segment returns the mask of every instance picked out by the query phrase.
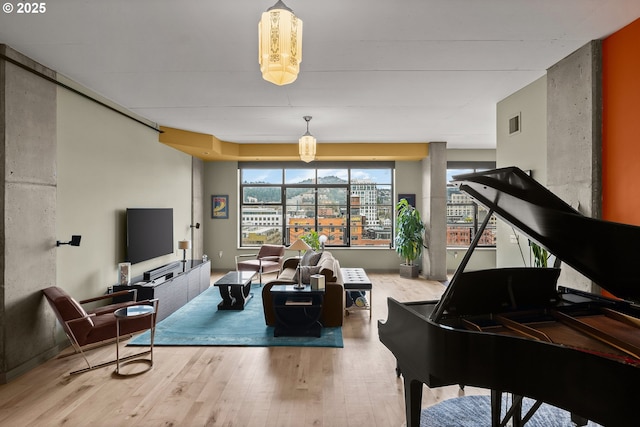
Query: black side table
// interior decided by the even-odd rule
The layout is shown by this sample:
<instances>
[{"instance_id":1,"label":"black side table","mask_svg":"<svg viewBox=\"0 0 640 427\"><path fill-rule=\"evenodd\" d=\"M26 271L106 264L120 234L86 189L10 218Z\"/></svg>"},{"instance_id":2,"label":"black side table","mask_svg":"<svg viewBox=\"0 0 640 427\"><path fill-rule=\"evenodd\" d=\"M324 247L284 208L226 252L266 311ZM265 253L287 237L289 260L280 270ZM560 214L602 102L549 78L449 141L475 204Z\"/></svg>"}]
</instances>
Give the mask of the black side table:
<instances>
[{"instance_id":1,"label":"black side table","mask_svg":"<svg viewBox=\"0 0 640 427\"><path fill-rule=\"evenodd\" d=\"M298 289L293 285L286 285L275 285L270 289L274 306L274 311L276 319L276 324L274 332L274 337L283 336L311 336L320 337L322 325L320 320L324 295L324 289L320 290L312 290L310 285L304 285L304 289Z\"/></svg>"}]
</instances>

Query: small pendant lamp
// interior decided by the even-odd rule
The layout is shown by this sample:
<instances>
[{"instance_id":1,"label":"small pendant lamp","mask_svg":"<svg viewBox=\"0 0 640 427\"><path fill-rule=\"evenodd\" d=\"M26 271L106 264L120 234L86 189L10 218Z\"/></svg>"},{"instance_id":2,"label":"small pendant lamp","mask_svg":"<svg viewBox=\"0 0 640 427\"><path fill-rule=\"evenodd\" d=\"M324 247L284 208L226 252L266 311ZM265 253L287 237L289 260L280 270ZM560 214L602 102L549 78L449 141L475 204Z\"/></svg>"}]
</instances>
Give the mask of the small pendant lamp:
<instances>
[{"instance_id":1,"label":"small pendant lamp","mask_svg":"<svg viewBox=\"0 0 640 427\"><path fill-rule=\"evenodd\" d=\"M309 121L313 118L310 116L305 116L303 117L307 124L307 128L306 132L299 140L299 153L301 160L307 163L311 162L315 159L316 151L316 138L312 136L309 132Z\"/></svg>"}]
</instances>

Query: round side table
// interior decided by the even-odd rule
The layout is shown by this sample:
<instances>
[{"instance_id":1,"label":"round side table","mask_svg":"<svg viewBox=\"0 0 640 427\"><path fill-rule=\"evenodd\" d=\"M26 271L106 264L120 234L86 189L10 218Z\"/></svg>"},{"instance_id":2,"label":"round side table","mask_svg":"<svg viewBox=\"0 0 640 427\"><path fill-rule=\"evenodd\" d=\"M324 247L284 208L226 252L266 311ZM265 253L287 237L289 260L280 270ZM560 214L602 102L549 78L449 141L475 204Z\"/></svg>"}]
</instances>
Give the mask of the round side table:
<instances>
[{"instance_id":1,"label":"round side table","mask_svg":"<svg viewBox=\"0 0 640 427\"><path fill-rule=\"evenodd\" d=\"M154 306L150 305L134 305L121 308L114 312L116 319L116 364L115 375L137 375L150 370L153 365L153 349L155 329L155 319L156 311ZM141 352L125 357L121 359L119 354L120 330L120 322L126 319L140 318L141 317L149 317L150 343L149 350ZM145 363L149 366L146 370L132 374L124 374L120 372L120 367L129 363ZM140 357L149 354L149 359Z\"/></svg>"}]
</instances>

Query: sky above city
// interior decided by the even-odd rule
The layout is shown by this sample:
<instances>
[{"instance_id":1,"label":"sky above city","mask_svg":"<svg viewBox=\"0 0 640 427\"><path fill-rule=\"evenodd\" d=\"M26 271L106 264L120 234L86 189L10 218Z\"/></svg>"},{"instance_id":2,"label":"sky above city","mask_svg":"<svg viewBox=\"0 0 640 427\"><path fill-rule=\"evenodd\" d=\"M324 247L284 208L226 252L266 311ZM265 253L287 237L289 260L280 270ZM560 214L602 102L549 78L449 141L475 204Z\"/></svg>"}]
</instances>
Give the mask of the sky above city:
<instances>
[{"instance_id":1,"label":"sky above city","mask_svg":"<svg viewBox=\"0 0 640 427\"><path fill-rule=\"evenodd\" d=\"M282 169L242 169L242 182L249 183L263 183L282 184ZM368 180L377 183L391 184L392 169L351 169L351 179ZM285 183L288 184L313 181L315 177L316 169L285 169ZM318 169L318 178L329 177L335 177L348 182L348 169Z\"/></svg>"}]
</instances>

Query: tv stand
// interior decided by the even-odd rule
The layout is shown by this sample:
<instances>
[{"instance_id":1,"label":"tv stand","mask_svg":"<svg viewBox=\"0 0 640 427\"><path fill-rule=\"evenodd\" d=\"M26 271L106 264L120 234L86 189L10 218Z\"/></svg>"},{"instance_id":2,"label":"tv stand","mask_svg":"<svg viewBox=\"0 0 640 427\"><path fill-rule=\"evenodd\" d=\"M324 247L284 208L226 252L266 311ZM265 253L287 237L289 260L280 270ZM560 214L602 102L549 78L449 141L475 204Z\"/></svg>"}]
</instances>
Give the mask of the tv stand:
<instances>
[{"instance_id":1,"label":"tv stand","mask_svg":"<svg viewBox=\"0 0 640 427\"><path fill-rule=\"evenodd\" d=\"M156 298L159 300L156 320L161 321L209 287L211 282L211 261L189 260L185 263L175 262L146 272L132 280L132 285L113 285L113 292L122 290L137 289L138 300L144 300ZM122 302L119 300L114 299L114 302ZM151 280L147 277L156 277Z\"/></svg>"}]
</instances>

